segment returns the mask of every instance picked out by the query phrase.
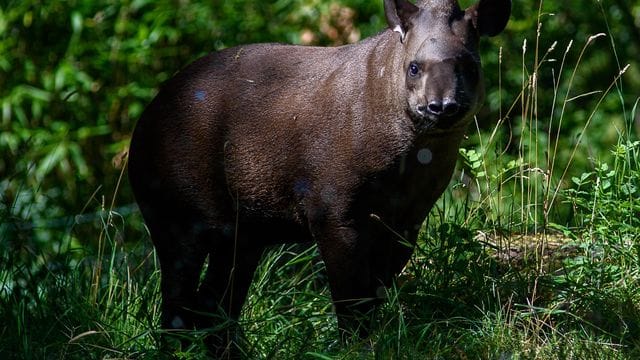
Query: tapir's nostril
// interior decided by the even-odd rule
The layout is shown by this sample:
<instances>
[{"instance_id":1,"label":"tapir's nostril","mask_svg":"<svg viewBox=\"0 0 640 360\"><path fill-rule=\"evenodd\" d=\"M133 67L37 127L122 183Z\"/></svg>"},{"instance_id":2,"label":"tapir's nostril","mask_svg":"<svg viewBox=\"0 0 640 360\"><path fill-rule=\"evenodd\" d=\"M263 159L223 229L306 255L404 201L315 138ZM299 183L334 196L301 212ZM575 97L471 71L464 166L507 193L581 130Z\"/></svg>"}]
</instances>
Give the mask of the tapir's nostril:
<instances>
[{"instance_id":1,"label":"tapir's nostril","mask_svg":"<svg viewBox=\"0 0 640 360\"><path fill-rule=\"evenodd\" d=\"M442 102L438 101L432 101L428 104L428 108L429 112L435 115L441 115L443 112L443 106Z\"/></svg>"},{"instance_id":2,"label":"tapir's nostril","mask_svg":"<svg viewBox=\"0 0 640 360\"><path fill-rule=\"evenodd\" d=\"M438 116L450 116L454 115L459 111L460 107L456 101L446 99L443 101L432 100L427 106L419 106L418 109L422 114L427 113Z\"/></svg>"},{"instance_id":3,"label":"tapir's nostril","mask_svg":"<svg viewBox=\"0 0 640 360\"><path fill-rule=\"evenodd\" d=\"M443 115L447 116L451 116L456 114L459 111L460 107L457 102L450 100L445 100L443 105L443 109L442 111Z\"/></svg>"}]
</instances>

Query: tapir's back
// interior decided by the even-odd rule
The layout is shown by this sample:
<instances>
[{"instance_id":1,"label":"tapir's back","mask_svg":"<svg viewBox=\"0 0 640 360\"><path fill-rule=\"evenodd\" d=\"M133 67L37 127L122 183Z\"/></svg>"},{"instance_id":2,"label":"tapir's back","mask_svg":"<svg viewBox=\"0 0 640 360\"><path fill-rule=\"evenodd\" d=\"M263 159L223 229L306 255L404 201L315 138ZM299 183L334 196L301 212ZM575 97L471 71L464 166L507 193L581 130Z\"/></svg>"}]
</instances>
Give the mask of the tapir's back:
<instances>
[{"instance_id":1,"label":"tapir's back","mask_svg":"<svg viewBox=\"0 0 640 360\"><path fill-rule=\"evenodd\" d=\"M138 198L157 198L158 194L178 193L183 200L204 210L213 202L220 203L228 194L229 189L261 211L287 212L295 200L297 183L311 183L318 167L325 167L329 161L336 165L360 162L355 156L365 157L363 152L380 153L389 158L388 149L364 149L364 136L378 137L375 126L366 126L365 122L384 115L377 107L391 108L377 99L366 98L365 86L373 87L368 79L367 57L382 57L384 52L372 53L371 49L379 45L383 36L378 36L357 45L334 48L308 47L268 44L256 44L226 49L195 61L166 83L140 119L133 136L130 151L130 177ZM380 79L378 87L386 87L388 79ZM367 159L380 162L374 153ZM343 173L353 169L336 169Z\"/></svg>"}]
</instances>

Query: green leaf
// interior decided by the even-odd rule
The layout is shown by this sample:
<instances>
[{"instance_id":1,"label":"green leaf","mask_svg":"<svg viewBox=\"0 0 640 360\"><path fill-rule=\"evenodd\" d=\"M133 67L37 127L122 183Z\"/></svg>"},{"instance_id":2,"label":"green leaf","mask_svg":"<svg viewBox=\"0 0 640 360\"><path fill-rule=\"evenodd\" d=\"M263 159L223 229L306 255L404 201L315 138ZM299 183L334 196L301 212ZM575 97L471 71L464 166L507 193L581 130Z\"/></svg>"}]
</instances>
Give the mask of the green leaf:
<instances>
[{"instance_id":1,"label":"green leaf","mask_svg":"<svg viewBox=\"0 0 640 360\"><path fill-rule=\"evenodd\" d=\"M69 152L74 165L78 171L78 173L81 178L85 178L89 176L90 172L89 168L82 154L80 146L75 143L69 144Z\"/></svg>"},{"instance_id":2,"label":"green leaf","mask_svg":"<svg viewBox=\"0 0 640 360\"><path fill-rule=\"evenodd\" d=\"M60 161L66 157L68 148L65 143L60 143L55 145L51 151L40 161L36 169L36 178L41 181L58 165Z\"/></svg>"},{"instance_id":3,"label":"green leaf","mask_svg":"<svg viewBox=\"0 0 640 360\"><path fill-rule=\"evenodd\" d=\"M80 12L76 11L72 13L71 17L72 29L74 33L74 34L78 34L82 31L83 23L83 18Z\"/></svg>"}]
</instances>

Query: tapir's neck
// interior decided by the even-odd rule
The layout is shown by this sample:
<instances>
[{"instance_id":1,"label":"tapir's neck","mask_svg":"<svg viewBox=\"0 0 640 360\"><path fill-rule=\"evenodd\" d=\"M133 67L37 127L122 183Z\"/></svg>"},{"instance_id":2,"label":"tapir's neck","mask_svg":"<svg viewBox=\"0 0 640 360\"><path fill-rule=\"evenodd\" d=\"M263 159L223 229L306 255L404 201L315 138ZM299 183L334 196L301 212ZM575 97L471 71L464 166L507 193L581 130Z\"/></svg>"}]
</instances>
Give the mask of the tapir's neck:
<instances>
[{"instance_id":1,"label":"tapir's neck","mask_svg":"<svg viewBox=\"0 0 640 360\"><path fill-rule=\"evenodd\" d=\"M387 30L371 38L370 41L365 40L361 45L368 48L368 54L365 59L367 72L367 83L368 89L374 90L370 92L373 102L386 105L390 113L395 115L404 114L405 102L405 98L404 93L405 89L403 64L404 60L404 46L401 41L399 34L391 30ZM384 95L384 97L376 97L375 94Z\"/></svg>"},{"instance_id":2,"label":"tapir's neck","mask_svg":"<svg viewBox=\"0 0 640 360\"><path fill-rule=\"evenodd\" d=\"M361 87L361 96L355 96L361 99L363 104L352 104L356 106L364 105L362 112L362 136L358 141L359 145L372 161L371 165L363 164L366 168L375 169L396 159L408 150L414 139L413 124L406 111L407 106L403 65L405 52L398 33L388 30L355 45L354 53L358 57L362 71L360 83L353 85ZM367 144L379 144L373 148Z\"/></svg>"}]
</instances>

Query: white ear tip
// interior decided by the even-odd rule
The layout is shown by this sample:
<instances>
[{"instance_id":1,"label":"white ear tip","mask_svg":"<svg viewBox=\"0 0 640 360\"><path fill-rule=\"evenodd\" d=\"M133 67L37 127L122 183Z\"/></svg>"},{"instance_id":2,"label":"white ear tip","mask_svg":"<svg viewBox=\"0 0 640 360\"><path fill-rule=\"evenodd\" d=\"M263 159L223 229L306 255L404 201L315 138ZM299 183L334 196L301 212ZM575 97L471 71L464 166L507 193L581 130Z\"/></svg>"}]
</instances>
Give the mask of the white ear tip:
<instances>
[{"instance_id":1,"label":"white ear tip","mask_svg":"<svg viewBox=\"0 0 640 360\"><path fill-rule=\"evenodd\" d=\"M393 30L394 32L398 32L401 36L401 40L404 40L405 34L405 33L401 27L400 25L396 25Z\"/></svg>"}]
</instances>

